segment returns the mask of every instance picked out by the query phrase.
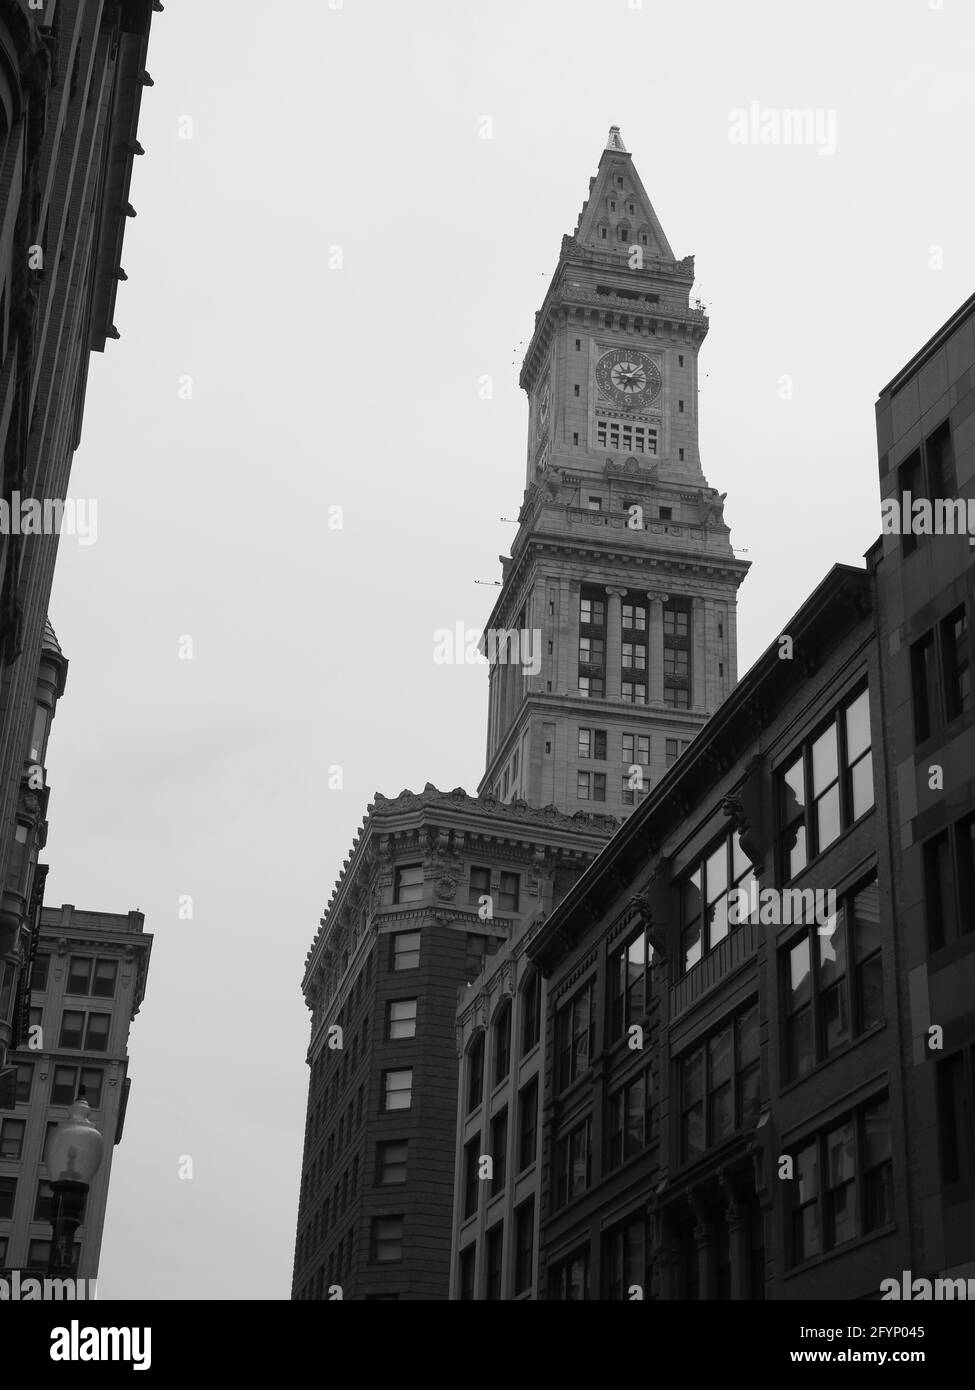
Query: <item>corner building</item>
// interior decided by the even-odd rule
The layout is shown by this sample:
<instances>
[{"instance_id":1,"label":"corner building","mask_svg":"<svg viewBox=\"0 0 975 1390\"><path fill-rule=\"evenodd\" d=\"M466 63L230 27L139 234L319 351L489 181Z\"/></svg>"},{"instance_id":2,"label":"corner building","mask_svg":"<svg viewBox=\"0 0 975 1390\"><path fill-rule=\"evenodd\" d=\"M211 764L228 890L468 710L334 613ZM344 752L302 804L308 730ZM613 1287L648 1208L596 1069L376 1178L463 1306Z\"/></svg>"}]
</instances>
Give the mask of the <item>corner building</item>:
<instances>
[{"instance_id":1,"label":"corner building","mask_svg":"<svg viewBox=\"0 0 975 1390\"><path fill-rule=\"evenodd\" d=\"M885 713L870 573L837 565L783 630L793 639L792 659L782 659L778 641L763 655L687 751L534 936L527 957L546 974L547 1007L538 1294L551 1300L877 1298L882 1278L907 1266L910 1220L905 1155L906 1114L899 1060L902 1046L884 750Z\"/></svg>"},{"instance_id":2,"label":"corner building","mask_svg":"<svg viewBox=\"0 0 975 1390\"><path fill-rule=\"evenodd\" d=\"M445 794L429 784L420 795L405 791L393 800L376 796L349 855L307 960L302 990L312 1012L309 1085L292 1294L298 1300L446 1300L448 1296L457 1080L456 1010L458 990L478 977L489 959L516 933L520 923L542 917L593 859L617 822L587 813L571 819L551 807L537 812L520 801L507 807L488 794L475 800L460 788Z\"/></svg>"}]
</instances>

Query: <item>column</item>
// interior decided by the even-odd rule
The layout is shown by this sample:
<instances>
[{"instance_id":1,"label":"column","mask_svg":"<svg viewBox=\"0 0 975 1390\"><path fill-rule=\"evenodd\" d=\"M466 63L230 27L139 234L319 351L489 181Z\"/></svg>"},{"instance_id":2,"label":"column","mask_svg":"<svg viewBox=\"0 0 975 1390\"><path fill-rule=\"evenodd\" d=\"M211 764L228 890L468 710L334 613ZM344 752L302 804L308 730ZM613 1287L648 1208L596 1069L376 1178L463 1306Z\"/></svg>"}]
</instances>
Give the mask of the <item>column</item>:
<instances>
[{"instance_id":1,"label":"column","mask_svg":"<svg viewBox=\"0 0 975 1390\"><path fill-rule=\"evenodd\" d=\"M647 596L649 603L648 636L648 699L650 704L662 704L664 699L663 680L663 604L667 598L666 594L655 591L648 591Z\"/></svg>"},{"instance_id":2,"label":"column","mask_svg":"<svg viewBox=\"0 0 975 1390\"><path fill-rule=\"evenodd\" d=\"M553 672L553 693L564 694L577 687L578 653L578 613L573 614L573 596L569 579L563 576L559 581L556 616L550 620L556 643L555 651L556 663Z\"/></svg>"},{"instance_id":3,"label":"column","mask_svg":"<svg viewBox=\"0 0 975 1390\"><path fill-rule=\"evenodd\" d=\"M729 1234L731 1277L730 1300L747 1300L750 1296L748 1272L748 1244L746 1239L745 1216L743 1207L736 1200L729 1200L725 1213L725 1219Z\"/></svg>"},{"instance_id":4,"label":"column","mask_svg":"<svg viewBox=\"0 0 975 1390\"><path fill-rule=\"evenodd\" d=\"M627 591L623 588L607 586L608 603L605 660L605 694L607 699L618 701L621 699L621 664L622 630L621 600Z\"/></svg>"},{"instance_id":5,"label":"column","mask_svg":"<svg viewBox=\"0 0 975 1390\"><path fill-rule=\"evenodd\" d=\"M699 1297L701 1301L714 1301L717 1292L714 1266L713 1231L710 1223L700 1219L693 1230L698 1262Z\"/></svg>"},{"instance_id":6,"label":"column","mask_svg":"<svg viewBox=\"0 0 975 1390\"><path fill-rule=\"evenodd\" d=\"M705 601L699 597L694 597L692 601L691 620L691 692L690 709L704 709L707 705L707 683L705 633Z\"/></svg>"}]
</instances>

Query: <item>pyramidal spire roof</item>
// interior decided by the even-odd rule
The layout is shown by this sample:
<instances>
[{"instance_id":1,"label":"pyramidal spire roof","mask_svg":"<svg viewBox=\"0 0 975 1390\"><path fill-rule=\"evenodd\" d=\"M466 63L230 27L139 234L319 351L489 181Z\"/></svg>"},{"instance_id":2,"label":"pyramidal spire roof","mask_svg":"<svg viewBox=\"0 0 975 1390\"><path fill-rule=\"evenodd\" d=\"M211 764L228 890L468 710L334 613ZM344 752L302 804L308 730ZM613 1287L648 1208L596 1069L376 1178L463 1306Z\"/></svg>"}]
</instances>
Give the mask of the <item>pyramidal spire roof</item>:
<instances>
[{"instance_id":1,"label":"pyramidal spire roof","mask_svg":"<svg viewBox=\"0 0 975 1390\"><path fill-rule=\"evenodd\" d=\"M670 260L676 259L634 164L631 154L627 151L618 126L611 126L599 163L596 176L590 181L589 196L581 211L574 234L575 241L586 249L618 252L623 246L636 245L645 248L647 256Z\"/></svg>"}]
</instances>

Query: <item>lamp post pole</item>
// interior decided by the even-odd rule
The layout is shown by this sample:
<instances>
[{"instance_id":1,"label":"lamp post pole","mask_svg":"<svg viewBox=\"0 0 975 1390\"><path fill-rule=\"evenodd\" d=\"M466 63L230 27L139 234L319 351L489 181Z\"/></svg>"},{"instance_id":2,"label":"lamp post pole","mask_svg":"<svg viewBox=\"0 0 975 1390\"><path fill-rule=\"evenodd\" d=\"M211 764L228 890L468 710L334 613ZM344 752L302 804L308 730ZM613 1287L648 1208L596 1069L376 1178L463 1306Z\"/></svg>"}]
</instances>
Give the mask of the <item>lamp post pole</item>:
<instances>
[{"instance_id":1,"label":"lamp post pole","mask_svg":"<svg viewBox=\"0 0 975 1390\"><path fill-rule=\"evenodd\" d=\"M90 1108L84 1098L79 1096L72 1105L67 1118L58 1125L48 1145L47 1162L53 1191L52 1212L52 1236L48 1275L62 1279L75 1277L75 1234L84 1214L85 1200L92 1180L100 1164L103 1150L103 1137L89 1119Z\"/></svg>"}]
</instances>

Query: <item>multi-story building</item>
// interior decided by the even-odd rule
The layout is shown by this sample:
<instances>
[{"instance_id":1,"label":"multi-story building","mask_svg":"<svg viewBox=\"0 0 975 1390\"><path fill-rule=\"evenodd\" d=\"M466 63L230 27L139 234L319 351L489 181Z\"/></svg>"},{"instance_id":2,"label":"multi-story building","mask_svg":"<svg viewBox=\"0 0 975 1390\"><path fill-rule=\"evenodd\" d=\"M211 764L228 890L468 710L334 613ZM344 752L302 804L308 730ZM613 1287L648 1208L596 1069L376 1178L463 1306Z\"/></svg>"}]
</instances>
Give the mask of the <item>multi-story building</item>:
<instances>
[{"instance_id":1,"label":"multi-story building","mask_svg":"<svg viewBox=\"0 0 975 1390\"><path fill-rule=\"evenodd\" d=\"M89 355L119 335L113 324L117 285L126 275L119 262L125 217L135 215L128 198L133 157L142 153L136 135L142 87L151 81L144 67L153 0L0 0L0 462L3 474L0 539L0 967L24 971L32 895L32 866L36 863L45 799L32 775L28 752L36 726L41 644L72 457L79 443ZM0 1070L11 1041L12 1016L0 1009Z\"/></svg>"},{"instance_id":2,"label":"multi-story building","mask_svg":"<svg viewBox=\"0 0 975 1390\"><path fill-rule=\"evenodd\" d=\"M905 1022L901 1059L910 1117L910 1142L904 1157L911 1194L912 1247L910 1261L890 1272L911 1269L918 1277L975 1277L975 711L972 693L975 557L969 532L975 533L975 296L967 301L883 390L876 406L881 492L890 513L878 575L888 743L891 762L891 812L899 946L898 1005Z\"/></svg>"},{"instance_id":3,"label":"multi-story building","mask_svg":"<svg viewBox=\"0 0 975 1390\"><path fill-rule=\"evenodd\" d=\"M81 911L67 904L41 910L32 971L32 990L27 1040L9 1057L16 1070L16 1098L13 1107L0 1113L0 1269L45 1274L50 1251L52 1190L44 1162L47 1139L79 1094L90 1104L92 1121L105 1138L103 1157L88 1194L75 1252L77 1278L96 1279L114 1148L122 1136L130 1085L127 1047L130 1025L143 1001L152 942L140 911L121 914Z\"/></svg>"},{"instance_id":4,"label":"multi-story building","mask_svg":"<svg viewBox=\"0 0 975 1390\"><path fill-rule=\"evenodd\" d=\"M877 736L884 719L869 574L838 565L827 578L527 944L525 965L544 974L543 1119L532 1185L516 1169L512 1228L487 1216L483 1255L466 1257L486 1273L474 1296L514 1297L521 1292L558 1299L858 1297L869 1293L895 1264L908 1222L906 1177L890 1156L902 1150L904 1130L897 1015L884 1009L896 992L883 750ZM527 1219L520 1214L531 1201L539 1212L535 1279L528 1283ZM464 1256L476 1237L460 1226L453 1297L465 1297Z\"/></svg>"},{"instance_id":5,"label":"multi-story building","mask_svg":"<svg viewBox=\"0 0 975 1390\"><path fill-rule=\"evenodd\" d=\"M690 303L694 258L676 259L629 154L613 127L573 235L564 236L557 267L536 320L520 379L530 401L526 491L510 558L503 561L503 585L487 628L491 664L486 770L480 787L570 812L593 801L624 817L670 765L736 684L736 593L749 564L735 557L723 513L724 499L704 478L698 443L698 354L709 326L703 309Z\"/></svg>"},{"instance_id":6,"label":"multi-story building","mask_svg":"<svg viewBox=\"0 0 975 1390\"><path fill-rule=\"evenodd\" d=\"M405 792L393 800L376 796L349 855L307 960L302 989L312 1013L310 1076L293 1285L295 1299L446 1299L448 1295L457 1075L456 1013L458 990L481 975L485 962L525 923L539 920L593 858L616 824L611 818L584 812L570 819L551 807L534 811L519 800L505 806L489 793L473 799L460 788L445 794L428 785L421 794ZM515 1066L509 1046L506 1062L494 1053L495 1075Z\"/></svg>"}]
</instances>

